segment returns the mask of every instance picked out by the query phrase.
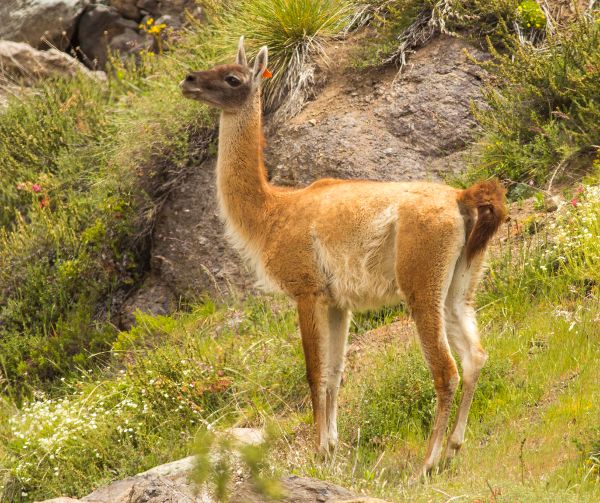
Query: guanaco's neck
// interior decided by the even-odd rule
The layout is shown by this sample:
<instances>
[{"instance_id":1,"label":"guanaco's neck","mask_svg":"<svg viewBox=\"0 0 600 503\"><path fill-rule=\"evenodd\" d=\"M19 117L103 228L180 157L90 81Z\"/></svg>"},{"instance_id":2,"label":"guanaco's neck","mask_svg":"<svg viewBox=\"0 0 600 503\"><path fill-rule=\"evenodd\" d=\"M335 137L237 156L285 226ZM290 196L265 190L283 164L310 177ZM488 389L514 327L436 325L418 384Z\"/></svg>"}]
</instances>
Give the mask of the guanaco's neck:
<instances>
[{"instance_id":1,"label":"guanaco's neck","mask_svg":"<svg viewBox=\"0 0 600 503\"><path fill-rule=\"evenodd\" d=\"M217 186L219 202L224 216L229 224L246 239L250 239L262 223L271 193L264 166L262 150L263 146L260 93L256 92L244 109L234 112L221 112L217 168Z\"/></svg>"}]
</instances>

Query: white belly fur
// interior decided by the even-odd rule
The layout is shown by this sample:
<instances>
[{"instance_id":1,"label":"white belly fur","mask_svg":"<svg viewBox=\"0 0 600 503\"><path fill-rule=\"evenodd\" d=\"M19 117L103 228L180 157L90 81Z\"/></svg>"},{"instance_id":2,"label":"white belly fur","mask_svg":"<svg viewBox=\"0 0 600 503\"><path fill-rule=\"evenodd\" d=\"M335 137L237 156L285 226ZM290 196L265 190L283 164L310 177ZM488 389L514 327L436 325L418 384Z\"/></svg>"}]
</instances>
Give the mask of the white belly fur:
<instances>
[{"instance_id":1,"label":"white belly fur","mask_svg":"<svg viewBox=\"0 0 600 503\"><path fill-rule=\"evenodd\" d=\"M404 299L395 277L395 251L397 212L396 206L389 206L381 211L375 219L358 224L354 234L341 242L328 243L325 236L319 236L318 230L313 227L312 238L317 262L326 279L327 285L332 295L340 307L356 311L379 308L386 305L396 305Z\"/></svg>"}]
</instances>

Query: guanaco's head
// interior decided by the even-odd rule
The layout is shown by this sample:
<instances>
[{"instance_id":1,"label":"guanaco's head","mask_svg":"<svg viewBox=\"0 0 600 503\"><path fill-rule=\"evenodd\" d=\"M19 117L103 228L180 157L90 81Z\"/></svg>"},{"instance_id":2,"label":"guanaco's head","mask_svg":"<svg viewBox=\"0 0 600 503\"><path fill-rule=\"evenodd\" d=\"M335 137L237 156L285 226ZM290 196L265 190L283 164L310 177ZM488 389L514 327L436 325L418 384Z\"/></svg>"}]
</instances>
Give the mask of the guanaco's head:
<instances>
[{"instance_id":1,"label":"guanaco's head","mask_svg":"<svg viewBox=\"0 0 600 503\"><path fill-rule=\"evenodd\" d=\"M267 67L268 51L266 46L262 47L256 57L252 67L248 66L244 45L243 35L239 40L237 56L235 64L222 65L216 66L210 70L193 72L187 75L180 85L183 95L188 98L198 100L226 111L233 111L241 109L260 88L260 84Z\"/></svg>"}]
</instances>

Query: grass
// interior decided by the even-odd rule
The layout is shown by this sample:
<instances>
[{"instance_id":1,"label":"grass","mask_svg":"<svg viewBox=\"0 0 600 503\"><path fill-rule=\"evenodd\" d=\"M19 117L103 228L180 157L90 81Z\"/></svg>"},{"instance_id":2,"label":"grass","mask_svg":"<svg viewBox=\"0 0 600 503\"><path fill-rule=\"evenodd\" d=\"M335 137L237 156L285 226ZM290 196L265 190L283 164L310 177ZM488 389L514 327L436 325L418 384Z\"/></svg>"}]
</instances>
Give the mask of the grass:
<instances>
[{"instance_id":1,"label":"grass","mask_svg":"<svg viewBox=\"0 0 600 503\"><path fill-rule=\"evenodd\" d=\"M49 388L60 378L101 365L116 334L117 314L123 299L142 281L147 265L149 236L156 214L173 186L194 166L196 158L206 155L217 114L181 96L177 84L189 69L206 68L232 55L227 41L245 32L250 49L266 43L271 49L270 62L276 79L290 78L310 63L322 43L341 29L349 11L347 3L314 0L301 2L247 2L235 8L238 16L218 5L207 11L211 16L209 25L191 31L159 59L151 54L143 55L140 66L132 67L115 61L107 85L84 79L44 83L35 95L14 101L0 118L0 153L7 167L0 193L0 366L3 378L0 384L17 402L41 386Z\"/></svg>"},{"instance_id":2,"label":"grass","mask_svg":"<svg viewBox=\"0 0 600 503\"><path fill-rule=\"evenodd\" d=\"M246 48L255 54L261 46L266 45L269 49L269 67L273 76L264 89L263 94L264 108L267 113L278 110L280 115L292 115L298 111L306 99L312 95L315 82L315 57L324 56L324 44L347 28L352 18L353 10L350 2L342 0L244 0L226 15L219 29L223 35L222 40L229 48L235 47L240 33L246 36Z\"/></svg>"},{"instance_id":3,"label":"grass","mask_svg":"<svg viewBox=\"0 0 600 503\"><path fill-rule=\"evenodd\" d=\"M39 399L26 405L17 413L12 409L11 418L0 427L3 449L1 461L5 471L10 467L10 476L4 490L16 495L11 501L29 500L62 493L83 496L99 485L187 454L200 424L222 427L239 423L254 424L261 421L261 414L297 409L306 397L301 349L296 333L294 312L286 309L277 315L270 311L265 301L250 299L234 313L227 306L217 307L210 300L178 318L140 316L137 327L130 332L120 334L114 345L112 367L101 373L81 373L78 378L63 382L63 396L37 395Z\"/></svg>"}]
</instances>

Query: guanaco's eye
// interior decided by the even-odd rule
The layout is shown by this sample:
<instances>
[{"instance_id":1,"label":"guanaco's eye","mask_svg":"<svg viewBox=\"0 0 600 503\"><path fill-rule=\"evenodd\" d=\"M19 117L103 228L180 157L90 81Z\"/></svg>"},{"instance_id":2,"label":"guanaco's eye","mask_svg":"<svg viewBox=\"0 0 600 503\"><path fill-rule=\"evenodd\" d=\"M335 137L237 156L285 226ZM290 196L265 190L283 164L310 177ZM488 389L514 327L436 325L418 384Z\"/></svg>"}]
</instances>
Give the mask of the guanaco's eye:
<instances>
[{"instance_id":1,"label":"guanaco's eye","mask_svg":"<svg viewBox=\"0 0 600 503\"><path fill-rule=\"evenodd\" d=\"M227 82L230 86L235 87L239 86L241 83L241 81L237 78L231 75L224 78L225 82Z\"/></svg>"}]
</instances>

